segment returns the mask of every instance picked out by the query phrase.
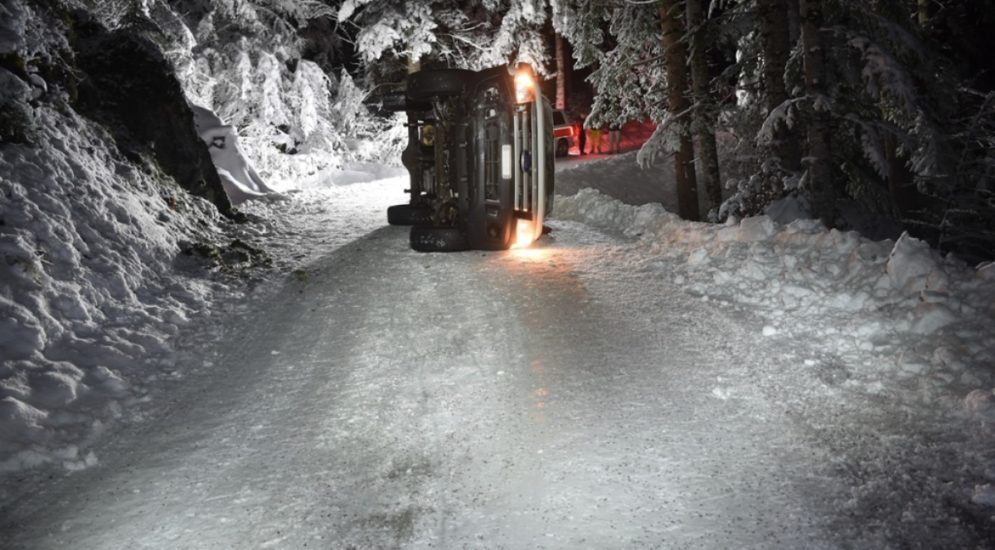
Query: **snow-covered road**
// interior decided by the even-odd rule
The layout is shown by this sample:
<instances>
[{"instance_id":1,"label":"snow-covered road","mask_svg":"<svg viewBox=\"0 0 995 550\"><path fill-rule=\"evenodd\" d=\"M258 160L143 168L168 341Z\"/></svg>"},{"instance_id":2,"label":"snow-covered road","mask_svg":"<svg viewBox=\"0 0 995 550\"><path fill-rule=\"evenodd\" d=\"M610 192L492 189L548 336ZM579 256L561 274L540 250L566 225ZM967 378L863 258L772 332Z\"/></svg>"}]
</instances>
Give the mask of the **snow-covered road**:
<instances>
[{"instance_id":1,"label":"snow-covered road","mask_svg":"<svg viewBox=\"0 0 995 550\"><path fill-rule=\"evenodd\" d=\"M86 448L88 469L66 472L56 465L6 477L0 489L0 545L5 549L104 548L975 548L995 541L989 501L995 503L995 455L989 442L995 410L989 366L995 344L985 300L993 294L992 270L941 261L915 240L873 242L803 221L784 226L762 217L723 226L684 223L656 206L631 207L589 190L559 200L552 233L528 250L424 256L408 249L406 228L384 227L384 208L402 195L404 181L348 172L280 201L254 203L244 236L274 252L275 266L253 290L235 286L223 312L197 320L173 341L175 367L144 377L148 392L109 434ZM607 182L602 174L626 166L622 157L562 171L563 191L575 192L591 180L624 197L652 192L653 179L637 174ZM918 290L937 279L948 286L942 292Z\"/></svg>"},{"instance_id":2,"label":"snow-covered road","mask_svg":"<svg viewBox=\"0 0 995 550\"><path fill-rule=\"evenodd\" d=\"M128 427L101 450L102 465L64 479L59 487L36 493L5 516L3 538L14 548L464 547L813 547L832 539L821 529L830 518L820 506L828 487L791 424L752 387L749 369L763 358L738 324L649 275L612 267L619 240L575 223L559 222L553 238L535 250L426 256L408 251L404 228L382 228L352 242L292 278L282 291L244 316L213 368L188 381L159 419Z\"/></svg>"}]
</instances>

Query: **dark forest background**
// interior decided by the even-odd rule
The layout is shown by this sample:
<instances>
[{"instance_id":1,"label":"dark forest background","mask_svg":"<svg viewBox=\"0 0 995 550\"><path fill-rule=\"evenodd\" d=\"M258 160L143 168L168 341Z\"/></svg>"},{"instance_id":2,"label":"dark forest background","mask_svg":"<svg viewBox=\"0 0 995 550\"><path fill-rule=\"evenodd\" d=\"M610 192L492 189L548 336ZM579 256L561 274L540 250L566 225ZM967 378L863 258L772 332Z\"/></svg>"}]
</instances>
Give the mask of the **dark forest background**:
<instances>
[{"instance_id":1,"label":"dark forest background","mask_svg":"<svg viewBox=\"0 0 995 550\"><path fill-rule=\"evenodd\" d=\"M995 257L995 75L990 35L995 26L995 3L967 0L429 0L5 0L1 36L33 36L42 41L1 48L0 67L29 85L38 74L52 87L72 88L77 56L72 39L84 18L114 32L146 38L161 48L189 101L208 107L236 128L257 169L268 178L301 178L348 160L395 161L403 138L398 119L376 114L377 100L413 70L437 67L479 68L529 62L547 79L547 93L574 119L588 113L591 127L641 120L657 128L638 156L641 163L674 162L681 217L715 222L762 213L772 202L790 200L831 228L858 229L873 238L894 237L904 230L971 262ZM26 140L24 115L5 107L0 127L5 141ZM25 21L53 26L51 32L18 28Z\"/></svg>"}]
</instances>

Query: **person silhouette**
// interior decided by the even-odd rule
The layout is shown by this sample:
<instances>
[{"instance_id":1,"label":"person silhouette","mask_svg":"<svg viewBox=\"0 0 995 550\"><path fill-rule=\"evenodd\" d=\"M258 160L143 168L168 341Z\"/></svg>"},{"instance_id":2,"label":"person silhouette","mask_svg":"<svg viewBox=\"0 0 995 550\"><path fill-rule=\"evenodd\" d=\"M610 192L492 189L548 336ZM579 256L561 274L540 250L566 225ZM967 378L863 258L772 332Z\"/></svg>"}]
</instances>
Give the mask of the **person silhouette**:
<instances>
[{"instance_id":1,"label":"person silhouette","mask_svg":"<svg viewBox=\"0 0 995 550\"><path fill-rule=\"evenodd\" d=\"M591 150L592 154L602 154L602 146L601 142L602 130L600 126L590 128L591 138Z\"/></svg>"},{"instance_id":2,"label":"person silhouette","mask_svg":"<svg viewBox=\"0 0 995 550\"><path fill-rule=\"evenodd\" d=\"M617 122L614 122L609 125L609 150L611 154L616 154L620 152L621 130L621 124Z\"/></svg>"},{"instance_id":3,"label":"person silhouette","mask_svg":"<svg viewBox=\"0 0 995 550\"><path fill-rule=\"evenodd\" d=\"M584 126L587 117L586 113L581 113L579 120L577 124L578 132L578 150L580 155L584 155L586 146L586 130Z\"/></svg>"}]
</instances>

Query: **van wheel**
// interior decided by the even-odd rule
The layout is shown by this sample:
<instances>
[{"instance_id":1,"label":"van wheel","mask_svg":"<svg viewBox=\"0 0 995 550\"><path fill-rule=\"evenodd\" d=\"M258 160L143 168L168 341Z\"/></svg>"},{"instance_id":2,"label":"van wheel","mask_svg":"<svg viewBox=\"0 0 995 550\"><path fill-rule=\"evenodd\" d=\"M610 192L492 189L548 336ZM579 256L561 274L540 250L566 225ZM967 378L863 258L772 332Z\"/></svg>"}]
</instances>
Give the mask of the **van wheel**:
<instances>
[{"instance_id":1,"label":"van wheel","mask_svg":"<svg viewBox=\"0 0 995 550\"><path fill-rule=\"evenodd\" d=\"M387 207L387 218L390 225L408 226L415 225L427 225L431 223L431 211L428 207L406 204Z\"/></svg>"},{"instance_id":2,"label":"van wheel","mask_svg":"<svg viewBox=\"0 0 995 550\"><path fill-rule=\"evenodd\" d=\"M431 227L413 226L410 232L410 245L413 250L420 252L451 252L464 251L470 248L469 243L464 233L457 228L447 227Z\"/></svg>"},{"instance_id":3,"label":"van wheel","mask_svg":"<svg viewBox=\"0 0 995 550\"><path fill-rule=\"evenodd\" d=\"M568 156L569 143L566 139L562 139L557 141L556 148L556 156Z\"/></svg>"},{"instance_id":4,"label":"van wheel","mask_svg":"<svg viewBox=\"0 0 995 550\"><path fill-rule=\"evenodd\" d=\"M461 94L473 73L472 71L456 69L436 69L419 71L408 76L407 89L408 97L414 100L427 100L434 96L449 96Z\"/></svg>"}]
</instances>

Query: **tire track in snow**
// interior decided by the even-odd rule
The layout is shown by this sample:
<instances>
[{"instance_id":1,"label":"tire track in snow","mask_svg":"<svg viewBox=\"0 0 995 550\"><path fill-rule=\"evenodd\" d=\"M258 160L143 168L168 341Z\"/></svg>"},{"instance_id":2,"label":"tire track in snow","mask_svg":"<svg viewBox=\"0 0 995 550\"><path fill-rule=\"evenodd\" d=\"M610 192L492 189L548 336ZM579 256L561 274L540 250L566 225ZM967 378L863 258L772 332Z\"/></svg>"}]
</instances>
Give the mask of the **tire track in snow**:
<instances>
[{"instance_id":1,"label":"tire track in snow","mask_svg":"<svg viewBox=\"0 0 995 550\"><path fill-rule=\"evenodd\" d=\"M620 260L627 244L581 225L565 223L543 247L521 252L422 255L408 251L404 229L386 227L335 251L246 317L241 335L224 344L216 368L189 379L170 410L148 424L130 427L113 440L108 463L76 475L12 513L1 530L14 547L149 548L294 547L304 546L369 547L485 546L490 547L788 547L820 545L818 525L802 518L807 502L794 485L801 468L792 436L750 386L748 365L731 364L730 355L749 343L734 324L647 275L633 272Z\"/></svg>"}]
</instances>

